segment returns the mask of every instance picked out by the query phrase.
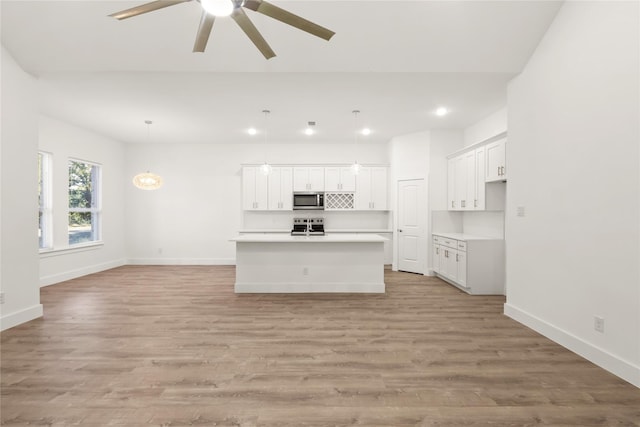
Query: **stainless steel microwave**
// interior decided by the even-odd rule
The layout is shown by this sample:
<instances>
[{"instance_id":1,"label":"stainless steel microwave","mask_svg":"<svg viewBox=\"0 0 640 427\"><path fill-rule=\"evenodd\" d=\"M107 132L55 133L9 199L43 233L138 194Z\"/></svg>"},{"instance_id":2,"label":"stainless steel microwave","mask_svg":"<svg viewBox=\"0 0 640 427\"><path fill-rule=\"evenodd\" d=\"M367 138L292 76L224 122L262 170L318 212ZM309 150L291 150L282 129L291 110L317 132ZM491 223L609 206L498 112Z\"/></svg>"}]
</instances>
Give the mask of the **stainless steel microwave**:
<instances>
[{"instance_id":1,"label":"stainless steel microwave","mask_svg":"<svg viewBox=\"0 0 640 427\"><path fill-rule=\"evenodd\" d=\"M293 210L324 210L324 192L293 192Z\"/></svg>"}]
</instances>

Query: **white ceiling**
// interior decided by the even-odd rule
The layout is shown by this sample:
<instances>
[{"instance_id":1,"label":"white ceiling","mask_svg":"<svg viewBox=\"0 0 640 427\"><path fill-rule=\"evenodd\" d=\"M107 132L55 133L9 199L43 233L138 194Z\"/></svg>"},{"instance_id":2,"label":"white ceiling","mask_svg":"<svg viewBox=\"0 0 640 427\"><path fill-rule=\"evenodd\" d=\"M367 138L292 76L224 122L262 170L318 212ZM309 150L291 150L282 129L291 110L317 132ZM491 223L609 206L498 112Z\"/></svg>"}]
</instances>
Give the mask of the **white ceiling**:
<instances>
[{"instance_id":1,"label":"white ceiling","mask_svg":"<svg viewBox=\"0 0 640 427\"><path fill-rule=\"evenodd\" d=\"M246 12L278 56L266 61L232 20L218 17L205 53L191 53L200 17L200 6L195 0L122 21L109 18L108 14L144 3L112 0L57 1L1 0L2 43L23 68L40 79L43 113L126 142L149 142L144 119L154 120L152 142L183 142L206 143L252 141L245 131L250 126L264 128L263 108L273 111L268 119L269 141L295 142L309 139L301 133L307 121L316 121L318 133L313 139L329 142L353 141L354 118L351 110L360 109L359 123L371 127L374 133L367 138L373 142L385 142L394 136L434 128L464 128L505 105L507 82L522 69L562 3L554 1L290 1L270 0L277 5L337 32L328 42L251 11ZM453 110L444 118L436 118L432 111L441 104Z\"/></svg>"}]
</instances>

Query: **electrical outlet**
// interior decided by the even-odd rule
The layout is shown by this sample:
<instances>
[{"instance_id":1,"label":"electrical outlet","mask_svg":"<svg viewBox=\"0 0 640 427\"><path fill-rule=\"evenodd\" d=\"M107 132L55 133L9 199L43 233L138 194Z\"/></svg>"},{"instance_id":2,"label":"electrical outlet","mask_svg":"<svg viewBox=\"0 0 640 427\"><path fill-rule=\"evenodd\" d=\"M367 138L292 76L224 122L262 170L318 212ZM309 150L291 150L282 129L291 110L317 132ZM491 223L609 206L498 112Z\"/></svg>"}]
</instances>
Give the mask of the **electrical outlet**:
<instances>
[{"instance_id":1,"label":"electrical outlet","mask_svg":"<svg viewBox=\"0 0 640 427\"><path fill-rule=\"evenodd\" d=\"M309 272L308 268L306 267L304 267L303 270L303 274L304 276L308 276Z\"/></svg>"},{"instance_id":2,"label":"electrical outlet","mask_svg":"<svg viewBox=\"0 0 640 427\"><path fill-rule=\"evenodd\" d=\"M518 212L516 213L518 217L524 217L525 215L525 207L523 206L517 206L516 211Z\"/></svg>"},{"instance_id":3,"label":"electrical outlet","mask_svg":"<svg viewBox=\"0 0 640 427\"><path fill-rule=\"evenodd\" d=\"M163 254L163 248L158 248L158 251L157 249L158 254L161 254L159 255Z\"/></svg>"},{"instance_id":4,"label":"electrical outlet","mask_svg":"<svg viewBox=\"0 0 640 427\"><path fill-rule=\"evenodd\" d=\"M0 292L0 304L4 304L5 302L5 296L4 292Z\"/></svg>"},{"instance_id":5,"label":"electrical outlet","mask_svg":"<svg viewBox=\"0 0 640 427\"><path fill-rule=\"evenodd\" d=\"M603 317L599 316L594 316L594 329L599 332L604 334L605 320Z\"/></svg>"}]
</instances>

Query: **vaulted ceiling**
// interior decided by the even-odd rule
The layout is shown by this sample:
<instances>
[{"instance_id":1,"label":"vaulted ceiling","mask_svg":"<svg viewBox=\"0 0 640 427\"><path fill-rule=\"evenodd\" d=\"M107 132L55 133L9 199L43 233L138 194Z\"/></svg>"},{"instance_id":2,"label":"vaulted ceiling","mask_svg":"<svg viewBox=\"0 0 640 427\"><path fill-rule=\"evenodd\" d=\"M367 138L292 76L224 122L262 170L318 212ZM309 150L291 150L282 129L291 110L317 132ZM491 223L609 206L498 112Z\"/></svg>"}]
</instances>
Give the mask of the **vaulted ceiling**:
<instances>
[{"instance_id":1,"label":"vaulted ceiling","mask_svg":"<svg viewBox=\"0 0 640 427\"><path fill-rule=\"evenodd\" d=\"M559 9L561 1L290 1L270 0L274 4L332 30L337 34L328 42L250 10L247 14L278 56L267 61L231 18L217 18L205 53L191 52L202 11L199 3L194 0L121 21L108 17L111 13L145 3L113 0L47 1L2 0L1 4L2 44L25 70L39 79L42 113L126 142L148 142L144 119L154 120L154 142L222 143L252 141L245 131L249 127L265 128L263 109L271 109L267 125L271 141L297 143L313 138L328 143L353 140L354 123L352 110L360 109L359 124L371 127L370 142L385 142L394 136L434 128L464 128L505 105L507 82L520 72ZM309 138L301 133L308 121L316 121L317 134ZM442 104L452 111L444 118L434 116L433 111Z\"/></svg>"}]
</instances>

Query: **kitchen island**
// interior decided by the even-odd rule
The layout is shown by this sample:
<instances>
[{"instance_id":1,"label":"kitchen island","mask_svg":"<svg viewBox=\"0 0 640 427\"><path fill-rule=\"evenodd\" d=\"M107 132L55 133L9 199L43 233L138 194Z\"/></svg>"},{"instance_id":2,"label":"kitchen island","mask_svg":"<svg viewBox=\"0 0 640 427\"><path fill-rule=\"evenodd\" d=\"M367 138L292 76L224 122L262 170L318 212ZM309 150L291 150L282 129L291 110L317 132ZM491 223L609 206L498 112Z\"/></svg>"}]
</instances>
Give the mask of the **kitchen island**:
<instances>
[{"instance_id":1,"label":"kitchen island","mask_svg":"<svg viewBox=\"0 0 640 427\"><path fill-rule=\"evenodd\" d=\"M384 243L386 239L378 235L350 233L330 234L319 236L293 236L286 234L267 233L241 235L231 240L236 242L236 272L235 293L333 293L337 292L356 293L385 293L384 272Z\"/></svg>"}]
</instances>

